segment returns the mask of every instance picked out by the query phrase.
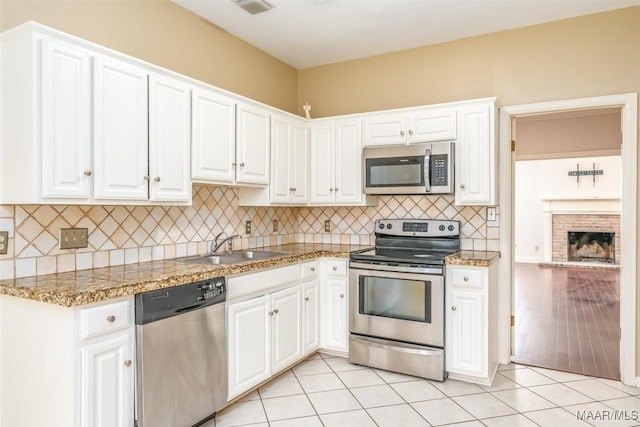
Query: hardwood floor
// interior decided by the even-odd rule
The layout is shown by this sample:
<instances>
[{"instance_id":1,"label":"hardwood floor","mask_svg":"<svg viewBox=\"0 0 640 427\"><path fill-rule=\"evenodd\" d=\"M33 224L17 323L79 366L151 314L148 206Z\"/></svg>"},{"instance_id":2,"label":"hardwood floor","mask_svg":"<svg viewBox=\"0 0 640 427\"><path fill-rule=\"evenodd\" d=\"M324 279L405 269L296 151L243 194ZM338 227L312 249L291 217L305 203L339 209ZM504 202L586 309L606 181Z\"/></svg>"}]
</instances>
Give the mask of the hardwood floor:
<instances>
[{"instance_id":1,"label":"hardwood floor","mask_svg":"<svg viewBox=\"0 0 640 427\"><path fill-rule=\"evenodd\" d=\"M515 267L515 337L513 362L592 376L619 380L619 341L620 337L619 308L619 271L610 269L595 269L552 267L540 267L536 264L517 263Z\"/></svg>"}]
</instances>

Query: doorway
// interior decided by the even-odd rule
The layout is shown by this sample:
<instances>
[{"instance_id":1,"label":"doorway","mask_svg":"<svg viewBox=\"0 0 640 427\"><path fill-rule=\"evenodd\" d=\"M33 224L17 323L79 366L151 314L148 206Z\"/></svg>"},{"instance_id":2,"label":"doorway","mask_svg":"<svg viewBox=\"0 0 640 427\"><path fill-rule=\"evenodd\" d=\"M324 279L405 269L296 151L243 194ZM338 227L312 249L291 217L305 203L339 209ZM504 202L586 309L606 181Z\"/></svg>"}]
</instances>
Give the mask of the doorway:
<instances>
[{"instance_id":1,"label":"doorway","mask_svg":"<svg viewBox=\"0 0 640 427\"><path fill-rule=\"evenodd\" d=\"M620 314L619 310L620 222L621 159L620 154L621 108L606 108L531 115L515 118L513 133L517 135L514 170L514 275L513 290L515 323L512 362L598 377L619 380Z\"/></svg>"},{"instance_id":2,"label":"doorway","mask_svg":"<svg viewBox=\"0 0 640 427\"><path fill-rule=\"evenodd\" d=\"M500 363L509 363L514 339L510 320L514 311L512 286L514 282L515 263L514 244L514 179L515 157L511 151L511 142L515 137L514 121L519 117L524 117L529 115L604 108L620 108L622 119L622 144L621 148L622 174L621 206L620 210L621 234L626 237L621 244L621 264L625 266L620 271L620 325L621 333L619 345L621 382L628 385L636 385L636 293L636 249L637 237L636 232L637 214L636 210L637 190L637 93L627 94L503 107L500 111L500 217L501 254L500 267L502 280L500 286Z\"/></svg>"}]
</instances>

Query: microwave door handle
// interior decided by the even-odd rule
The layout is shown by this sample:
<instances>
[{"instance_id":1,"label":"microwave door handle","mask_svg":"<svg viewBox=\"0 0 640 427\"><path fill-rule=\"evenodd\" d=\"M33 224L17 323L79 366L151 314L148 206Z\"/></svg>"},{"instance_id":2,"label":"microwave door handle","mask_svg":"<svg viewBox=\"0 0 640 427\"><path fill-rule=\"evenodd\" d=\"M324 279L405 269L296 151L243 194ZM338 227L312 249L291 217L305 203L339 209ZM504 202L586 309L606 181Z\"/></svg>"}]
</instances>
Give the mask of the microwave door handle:
<instances>
[{"instance_id":1,"label":"microwave door handle","mask_svg":"<svg viewBox=\"0 0 640 427\"><path fill-rule=\"evenodd\" d=\"M430 165L431 149L427 148L425 152L424 161L424 167L425 185L425 189L427 193L431 193L430 171Z\"/></svg>"}]
</instances>

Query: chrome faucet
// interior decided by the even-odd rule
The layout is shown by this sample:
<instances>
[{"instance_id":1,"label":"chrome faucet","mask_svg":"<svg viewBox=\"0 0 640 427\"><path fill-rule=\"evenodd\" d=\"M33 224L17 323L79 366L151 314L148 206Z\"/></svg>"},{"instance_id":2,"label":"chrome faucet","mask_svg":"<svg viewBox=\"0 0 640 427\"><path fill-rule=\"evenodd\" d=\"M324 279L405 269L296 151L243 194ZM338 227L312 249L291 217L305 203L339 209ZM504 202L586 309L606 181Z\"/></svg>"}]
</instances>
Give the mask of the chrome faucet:
<instances>
[{"instance_id":1,"label":"chrome faucet","mask_svg":"<svg viewBox=\"0 0 640 427\"><path fill-rule=\"evenodd\" d=\"M219 248L225 243L227 243L227 252L232 252L233 248L233 239L237 237L240 237L240 235L232 235L228 237L227 237L220 242L218 244L218 240L224 233L223 231L215 236L213 241L211 245L211 252L212 254L216 254Z\"/></svg>"}]
</instances>

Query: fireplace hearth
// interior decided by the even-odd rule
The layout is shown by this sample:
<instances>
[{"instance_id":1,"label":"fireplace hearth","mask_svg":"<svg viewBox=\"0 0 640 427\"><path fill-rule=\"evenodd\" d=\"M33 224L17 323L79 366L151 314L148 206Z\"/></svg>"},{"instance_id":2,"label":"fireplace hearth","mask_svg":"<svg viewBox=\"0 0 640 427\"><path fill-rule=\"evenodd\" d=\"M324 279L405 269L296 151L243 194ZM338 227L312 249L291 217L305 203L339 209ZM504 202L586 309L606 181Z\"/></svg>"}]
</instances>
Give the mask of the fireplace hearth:
<instances>
[{"instance_id":1,"label":"fireplace hearth","mask_svg":"<svg viewBox=\"0 0 640 427\"><path fill-rule=\"evenodd\" d=\"M567 261L572 262L604 263L609 264L615 264L615 232L592 232L570 231L567 234Z\"/></svg>"}]
</instances>

